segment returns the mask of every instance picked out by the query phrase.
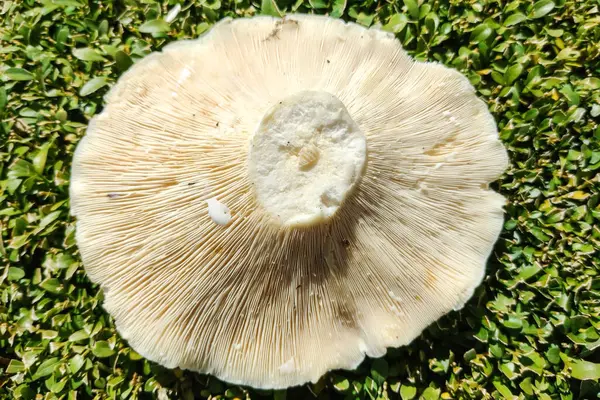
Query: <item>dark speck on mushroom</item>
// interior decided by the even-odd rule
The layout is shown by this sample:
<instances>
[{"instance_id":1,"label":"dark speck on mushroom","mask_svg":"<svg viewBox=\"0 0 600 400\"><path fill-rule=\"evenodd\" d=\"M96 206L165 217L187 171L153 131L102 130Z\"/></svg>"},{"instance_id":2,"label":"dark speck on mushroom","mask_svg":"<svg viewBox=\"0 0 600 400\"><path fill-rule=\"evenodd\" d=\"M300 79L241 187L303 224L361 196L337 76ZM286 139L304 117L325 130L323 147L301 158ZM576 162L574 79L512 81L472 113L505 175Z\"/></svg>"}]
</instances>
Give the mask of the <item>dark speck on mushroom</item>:
<instances>
[{"instance_id":1,"label":"dark speck on mushroom","mask_svg":"<svg viewBox=\"0 0 600 400\"><path fill-rule=\"evenodd\" d=\"M108 198L112 199L116 198L120 196L120 194L116 193L108 193L107 196Z\"/></svg>"},{"instance_id":2,"label":"dark speck on mushroom","mask_svg":"<svg viewBox=\"0 0 600 400\"><path fill-rule=\"evenodd\" d=\"M348 247L350 245L350 241L348 239L344 239L343 238L342 243L344 247Z\"/></svg>"},{"instance_id":3,"label":"dark speck on mushroom","mask_svg":"<svg viewBox=\"0 0 600 400\"><path fill-rule=\"evenodd\" d=\"M325 60L328 62L326 63L330 63L330 60L329 59Z\"/></svg>"},{"instance_id":4,"label":"dark speck on mushroom","mask_svg":"<svg viewBox=\"0 0 600 400\"><path fill-rule=\"evenodd\" d=\"M189 181L188 186L191 186L197 183L195 182L190 182Z\"/></svg>"}]
</instances>

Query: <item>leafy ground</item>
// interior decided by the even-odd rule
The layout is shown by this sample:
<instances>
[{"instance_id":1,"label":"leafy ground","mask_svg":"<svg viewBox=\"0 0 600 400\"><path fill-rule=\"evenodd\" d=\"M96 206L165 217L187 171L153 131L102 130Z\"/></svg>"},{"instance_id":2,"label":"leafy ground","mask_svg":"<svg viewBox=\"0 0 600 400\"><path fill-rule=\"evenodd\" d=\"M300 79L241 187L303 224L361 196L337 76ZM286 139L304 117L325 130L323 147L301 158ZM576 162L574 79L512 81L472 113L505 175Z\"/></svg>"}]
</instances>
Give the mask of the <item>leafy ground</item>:
<instances>
[{"instance_id":1,"label":"leafy ground","mask_svg":"<svg viewBox=\"0 0 600 400\"><path fill-rule=\"evenodd\" d=\"M598 398L600 371L600 255L600 126L600 2L596 0L494 0L386 1L305 0L255 3L242 0L5 0L0 5L0 332L0 398L185 398L225 397L230 398L352 398L587 399ZM488 277L462 312L450 314L432 326L410 346L390 350L386 358L366 361L357 371L331 373L316 384L273 393L228 386L212 378L178 370L166 370L141 358L116 335L111 320L101 309L101 294L85 277L74 242L74 226L68 212L69 166L72 152L90 117L102 109L102 95L126 68L145 55L178 38L196 37L221 17L294 11L324 13L393 31L415 58L441 61L467 74L497 119L502 138L510 152L512 165L495 187L509 199L505 228L490 262Z\"/></svg>"}]
</instances>

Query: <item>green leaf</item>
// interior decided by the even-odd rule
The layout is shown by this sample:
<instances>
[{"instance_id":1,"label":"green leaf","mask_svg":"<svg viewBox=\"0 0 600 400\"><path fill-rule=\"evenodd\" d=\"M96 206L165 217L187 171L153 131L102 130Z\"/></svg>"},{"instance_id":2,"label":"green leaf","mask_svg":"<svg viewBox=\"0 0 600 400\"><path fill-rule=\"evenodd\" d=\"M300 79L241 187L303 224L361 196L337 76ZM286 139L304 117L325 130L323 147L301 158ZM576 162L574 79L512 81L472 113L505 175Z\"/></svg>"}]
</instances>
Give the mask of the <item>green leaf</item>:
<instances>
[{"instance_id":1,"label":"green leaf","mask_svg":"<svg viewBox=\"0 0 600 400\"><path fill-rule=\"evenodd\" d=\"M501 358L502 358L504 354L504 350L501 344L490 344L489 347L490 354L496 358L500 359Z\"/></svg>"},{"instance_id":2,"label":"green leaf","mask_svg":"<svg viewBox=\"0 0 600 400\"><path fill-rule=\"evenodd\" d=\"M7 99L7 94L6 89L2 86L0 86L0 113L4 110L8 100Z\"/></svg>"},{"instance_id":3,"label":"green leaf","mask_svg":"<svg viewBox=\"0 0 600 400\"><path fill-rule=\"evenodd\" d=\"M592 90L596 89L600 89L600 78L593 77L589 77L582 80L581 83L586 88Z\"/></svg>"},{"instance_id":4,"label":"green leaf","mask_svg":"<svg viewBox=\"0 0 600 400\"><path fill-rule=\"evenodd\" d=\"M402 31L406 26L408 22L408 17L404 14L393 14L387 24L382 27L382 29L389 32L398 33Z\"/></svg>"},{"instance_id":5,"label":"green leaf","mask_svg":"<svg viewBox=\"0 0 600 400\"><path fill-rule=\"evenodd\" d=\"M500 366L499 368L502 373L510 380L514 379L518 376L515 372L515 364L512 362L503 362Z\"/></svg>"},{"instance_id":6,"label":"green leaf","mask_svg":"<svg viewBox=\"0 0 600 400\"><path fill-rule=\"evenodd\" d=\"M361 12L356 17L356 22L363 26L368 27L372 25L373 20L375 16L374 14L368 14Z\"/></svg>"},{"instance_id":7,"label":"green leaf","mask_svg":"<svg viewBox=\"0 0 600 400\"><path fill-rule=\"evenodd\" d=\"M559 210L557 209L550 213L546 219L546 223L551 224L564 220L567 210Z\"/></svg>"},{"instance_id":8,"label":"green leaf","mask_svg":"<svg viewBox=\"0 0 600 400\"><path fill-rule=\"evenodd\" d=\"M475 359L477 355L477 354L476 350L472 348L473 349L470 349L464 353L463 358L466 362L469 362Z\"/></svg>"},{"instance_id":9,"label":"green leaf","mask_svg":"<svg viewBox=\"0 0 600 400\"><path fill-rule=\"evenodd\" d=\"M347 0L334 0L331 13L330 14L331 17L335 18L339 18L343 15L345 10L347 6Z\"/></svg>"},{"instance_id":10,"label":"green leaf","mask_svg":"<svg viewBox=\"0 0 600 400\"><path fill-rule=\"evenodd\" d=\"M102 358L104 358L112 356L115 352L111 347L108 342L104 341L96 341L92 349L92 353L97 357Z\"/></svg>"},{"instance_id":11,"label":"green leaf","mask_svg":"<svg viewBox=\"0 0 600 400\"><path fill-rule=\"evenodd\" d=\"M373 379L368 376L367 376L364 381L364 385L363 387L364 389L370 397L374 397L379 390L379 388L377 384Z\"/></svg>"},{"instance_id":12,"label":"green leaf","mask_svg":"<svg viewBox=\"0 0 600 400\"><path fill-rule=\"evenodd\" d=\"M600 364L595 363L583 360L571 359L570 361L570 365L572 373L572 377L579 380L600 380Z\"/></svg>"},{"instance_id":13,"label":"green leaf","mask_svg":"<svg viewBox=\"0 0 600 400\"><path fill-rule=\"evenodd\" d=\"M277 5L275 1L276 0L262 0L261 3L261 14L268 15L276 17L280 17L283 15L282 14Z\"/></svg>"},{"instance_id":14,"label":"green leaf","mask_svg":"<svg viewBox=\"0 0 600 400\"><path fill-rule=\"evenodd\" d=\"M572 48L568 47L566 47L559 52L556 57L557 60L569 60L576 59L581 56L581 52Z\"/></svg>"},{"instance_id":15,"label":"green leaf","mask_svg":"<svg viewBox=\"0 0 600 400\"><path fill-rule=\"evenodd\" d=\"M170 24L165 21L161 19L151 20L146 22L139 27L139 31L143 33L151 33L151 34L167 32L170 31Z\"/></svg>"},{"instance_id":16,"label":"green leaf","mask_svg":"<svg viewBox=\"0 0 600 400\"><path fill-rule=\"evenodd\" d=\"M209 30L211 25L205 22L202 22L196 26L196 34L199 35Z\"/></svg>"},{"instance_id":17,"label":"green leaf","mask_svg":"<svg viewBox=\"0 0 600 400\"><path fill-rule=\"evenodd\" d=\"M21 360L15 359L11 359L8 366L5 371L8 374L13 374L25 371L26 370L25 365Z\"/></svg>"},{"instance_id":18,"label":"green leaf","mask_svg":"<svg viewBox=\"0 0 600 400\"><path fill-rule=\"evenodd\" d=\"M29 162L25 160L20 159L15 162L9 169L8 176L10 178L18 178L23 177L27 178L37 176L37 173L33 165Z\"/></svg>"},{"instance_id":19,"label":"green leaf","mask_svg":"<svg viewBox=\"0 0 600 400\"><path fill-rule=\"evenodd\" d=\"M38 229L41 230L59 218L62 212L62 211L58 210L60 211L55 211L50 213L41 219L39 225Z\"/></svg>"},{"instance_id":20,"label":"green leaf","mask_svg":"<svg viewBox=\"0 0 600 400\"><path fill-rule=\"evenodd\" d=\"M224 394L226 398L231 399L237 399L242 398L244 394L243 393L241 389L237 387L233 387L228 389L227 389Z\"/></svg>"},{"instance_id":21,"label":"green leaf","mask_svg":"<svg viewBox=\"0 0 600 400\"><path fill-rule=\"evenodd\" d=\"M419 5L417 0L404 0L404 3L407 8L409 14L413 20L418 20L419 18Z\"/></svg>"},{"instance_id":22,"label":"green leaf","mask_svg":"<svg viewBox=\"0 0 600 400\"><path fill-rule=\"evenodd\" d=\"M555 7L555 3L551 0L540 0L535 3L530 13L530 18L535 19L543 17L550 13Z\"/></svg>"},{"instance_id":23,"label":"green leaf","mask_svg":"<svg viewBox=\"0 0 600 400\"><path fill-rule=\"evenodd\" d=\"M48 359L41 363L32 377L33 380L37 380L43 378L52 374L54 370L61 362L59 358L54 357Z\"/></svg>"},{"instance_id":24,"label":"green leaf","mask_svg":"<svg viewBox=\"0 0 600 400\"><path fill-rule=\"evenodd\" d=\"M384 358L375 359L371 365L371 375L378 384L381 385L385 382L388 376L389 372L389 366L387 362Z\"/></svg>"},{"instance_id":25,"label":"green leaf","mask_svg":"<svg viewBox=\"0 0 600 400\"><path fill-rule=\"evenodd\" d=\"M140 360L144 358L138 353L132 350L130 350L129 354L129 358L132 360Z\"/></svg>"},{"instance_id":26,"label":"green leaf","mask_svg":"<svg viewBox=\"0 0 600 400\"><path fill-rule=\"evenodd\" d=\"M423 392L421 396L422 400L438 400L440 396L440 390L439 388L427 387Z\"/></svg>"},{"instance_id":27,"label":"green leaf","mask_svg":"<svg viewBox=\"0 0 600 400\"><path fill-rule=\"evenodd\" d=\"M14 395L15 399L34 400L36 397L36 391L28 386L28 384L22 384L15 388L14 390Z\"/></svg>"},{"instance_id":28,"label":"green leaf","mask_svg":"<svg viewBox=\"0 0 600 400\"><path fill-rule=\"evenodd\" d=\"M7 279L10 281L17 281L21 279L25 276L25 273L23 269L16 267L9 267L8 272Z\"/></svg>"},{"instance_id":29,"label":"green leaf","mask_svg":"<svg viewBox=\"0 0 600 400\"><path fill-rule=\"evenodd\" d=\"M590 195L591 194L580 190L576 191L574 191L567 194L563 197L566 198L576 200L586 200Z\"/></svg>"},{"instance_id":30,"label":"green leaf","mask_svg":"<svg viewBox=\"0 0 600 400\"><path fill-rule=\"evenodd\" d=\"M569 106L575 105L579 105L580 103L580 98L578 94L573 89L571 85L566 85L561 88L559 92L563 94L567 99Z\"/></svg>"},{"instance_id":31,"label":"green leaf","mask_svg":"<svg viewBox=\"0 0 600 400\"><path fill-rule=\"evenodd\" d=\"M106 20L102 20L98 27L98 34L101 36L105 35L108 33L109 25L108 21Z\"/></svg>"},{"instance_id":32,"label":"green leaf","mask_svg":"<svg viewBox=\"0 0 600 400\"><path fill-rule=\"evenodd\" d=\"M520 64L515 64L508 68L505 74L504 79L506 85L511 85L522 73L524 69L522 65Z\"/></svg>"},{"instance_id":33,"label":"green leaf","mask_svg":"<svg viewBox=\"0 0 600 400\"><path fill-rule=\"evenodd\" d=\"M114 55L115 62L116 64L118 69L122 72L126 71L133 63L131 57L124 52L119 50Z\"/></svg>"},{"instance_id":34,"label":"green leaf","mask_svg":"<svg viewBox=\"0 0 600 400\"><path fill-rule=\"evenodd\" d=\"M522 13L518 12L509 16L504 22L504 26L509 27L516 25L526 20L528 18Z\"/></svg>"},{"instance_id":35,"label":"green leaf","mask_svg":"<svg viewBox=\"0 0 600 400\"><path fill-rule=\"evenodd\" d=\"M94 50L90 48L77 48L72 50L72 54L78 59L85 61L105 61L104 57L99 54Z\"/></svg>"},{"instance_id":36,"label":"green leaf","mask_svg":"<svg viewBox=\"0 0 600 400\"><path fill-rule=\"evenodd\" d=\"M63 49L69 38L70 33L68 27L63 27L57 32L56 36L57 48L59 49Z\"/></svg>"},{"instance_id":37,"label":"green leaf","mask_svg":"<svg viewBox=\"0 0 600 400\"><path fill-rule=\"evenodd\" d=\"M82 96L87 96L93 93L107 85L108 85L108 77L97 77L92 79L83 85L79 93Z\"/></svg>"},{"instance_id":38,"label":"green leaf","mask_svg":"<svg viewBox=\"0 0 600 400\"><path fill-rule=\"evenodd\" d=\"M60 393L64 388L68 381L68 379L67 378L63 378L62 380L57 382L52 385L50 389L52 393Z\"/></svg>"},{"instance_id":39,"label":"green leaf","mask_svg":"<svg viewBox=\"0 0 600 400\"><path fill-rule=\"evenodd\" d=\"M534 265L527 265L522 268L521 269L518 275L516 276L516 280L523 281L524 281L532 277L542 270L541 266L537 264L532 264Z\"/></svg>"},{"instance_id":40,"label":"green leaf","mask_svg":"<svg viewBox=\"0 0 600 400\"><path fill-rule=\"evenodd\" d=\"M26 70L22 68L8 68L8 69L4 71L4 76L7 80L20 81L27 81L32 80L35 78L33 74Z\"/></svg>"},{"instance_id":41,"label":"green leaf","mask_svg":"<svg viewBox=\"0 0 600 400\"><path fill-rule=\"evenodd\" d=\"M496 381L492 383L494 386L503 397L505 399L515 399L515 397L508 387L505 385L497 381Z\"/></svg>"},{"instance_id":42,"label":"green leaf","mask_svg":"<svg viewBox=\"0 0 600 400\"><path fill-rule=\"evenodd\" d=\"M425 20L425 26L426 26L428 30L430 35L433 35L436 31L439 25L440 21L438 15L434 12L430 12L426 15Z\"/></svg>"},{"instance_id":43,"label":"green leaf","mask_svg":"<svg viewBox=\"0 0 600 400\"><path fill-rule=\"evenodd\" d=\"M415 398L417 393L417 391L416 387L407 384L403 384L400 389L400 395L402 400L410 400Z\"/></svg>"},{"instance_id":44,"label":"green leaf","mask_svg":"<svg viewBox=\"0 0 600 400\"><path fill-rule=\"evenodd\" d=\"M493 29L488 25L484 23L479 25L471 32L470 41L474 43L479 43L486 40L493 32Z\"/></svg>"},{"instance_id":45,"label":"green leaf","mask_svg":"<svg viewBox=\"0 0 600 400\"><path fill-rule=\"evenodd\" d=\"M504 227L505 230L512 230L516 228L518 224L519 223L515 220L509 220L505 222Z\"/></svg>"},{"instance_id":46,"label":"green leaf","mask_svg":"<svg viewBox=\"0 0 600 400\"><path fill-rule=\"evenodd\" d=\"M3 225L0 218L0 256L7 257L7 251L5 246L4 245L4 241L2 237ZM0 284L4 278L1 275L0 278ZM9 268L8 275L10 275L10 266Z\"/></svg>"},{"instance_id":47,"label":"green leaf","mask_svg":"<svg viewBox=\"0 0 600 400\"><path fill-rule=\"evenodd\" d=\"M83 4L77 1L73 0L46 0L42 2L46 5L50 4L55 5L59 7L73 7L77 8L85 6Z\"/></svg>"},{"instance_id":48,"label":"green leaf","mask_svg":"<svg viewBox=\"0 0 600 400\"><path fill-rule=\"evenodd\" d=\"M503 321L503 325L508 328L511 329L521 329L523 326L523 322L521 318L514 316L509 316L508 320Z\"/></svg>"},{"instance_id":49,"label":"green leaf","mask_svg":"<svg viewBox=\"0 0 600 400\"><path fill-rule=\"evenodd\" d=\"M546 357L550 363L555 364L559 364L560 360L560 349L557 347L551 347L546 353Z\"/></svg>"},{"instance_id":50,"label":"green leaf","mask_svg":"<svg viewBox=\"0 0 600 400\"><path fill-rule=\"evenodd\" d=\"M534 390L533 386L531 382L531 378L529 376L519 383L519 387L528 395L531 396L534 394Z\"/></svg>"},{"instance_id":51,"label":"green leaf","mask_svg":"<svg viewBox=\"0 0 600 400\"><path fill-rule=\"evenodd\" d=\"M89 338L89 335L84 329L77 331L70 335L68 339L70 341L74 342L87 339Z\"/></svg>"},{"instance_id":52,"label":"green leaf","mask_svg":"<svg viewBox=\"0 0 600 400\"><path fill-rule=\"evenodd\" d=\"M350 384L347 378L337 375L334 374L332 377L333 388L339 392L345 392L350 388Z\"/></svg>"},{"instance_id":53,"label":"green leaf","mask_svg":"<svg viewBox=\"0 0 600 400\"><path fill-rule=\"evenodd\" d=\"M52 145L52 141L48 141L41 146L36 155L32 161L33 166L35 171L40 174L43 173L46 163L48 151Z\"/></svg>"},{"instance_id":54,"label":"green leaf","mask_svg":"<svg viewBox=\"0 0 600 400\"><path fill-rule=\"evenodd\" d=\"M552 238L549 236L540 229L535 227L530 229L531 234L539 240L543 242L546 242L550 240Z\"/></svg>"},{"instance_id":55,"label":"green leaf","mask_svg":"<svg viewBox=\"0 0 600 400\"><path fill-rule=\"evenodd\" d=\"M25 235L13 236L8 245L8 248L13 249L18 249L22 247L26 244L28 243L30 236L29 234L23 234Z\"/></svg>"},{"instance_id":56,"label":"green leaf","mask_svg":"<svg viewBox=\"0 0 600 400\"><path fill-rule=\"evenodd\" d=\"M63 290L63 286L60 281L56 278L49 278L40 283L40 287L49 292L55 294L59 293Z\"/></svg>"},{"instance_id":57,"label":"green leaf","mask_svg":"<svg viewBox=\"0 0 600 400\"><path fill-rule=\"evenodd\" d=\"M324 9L328 7L328 4L323 0L308 0L310 5L313 9Z\"/></svg>"}]
</instances>

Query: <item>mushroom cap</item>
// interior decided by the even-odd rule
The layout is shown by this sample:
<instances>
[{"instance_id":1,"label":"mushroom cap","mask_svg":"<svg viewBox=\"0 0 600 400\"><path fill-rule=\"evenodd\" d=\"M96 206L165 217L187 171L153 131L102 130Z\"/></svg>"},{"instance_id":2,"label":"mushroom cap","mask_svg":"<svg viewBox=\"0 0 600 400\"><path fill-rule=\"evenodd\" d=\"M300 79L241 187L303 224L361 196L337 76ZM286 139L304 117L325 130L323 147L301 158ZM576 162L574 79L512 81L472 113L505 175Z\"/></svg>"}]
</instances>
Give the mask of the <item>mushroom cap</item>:
<instances>
[{"instance_id":1,"label":"mushroom cap","mask_svg":"<svg viewBox=\"0 0 600 400\"><path fill-rule=\"evenodd\" d=\"M118 332L140 354L167 367L178 367L215 375L225 381L261 388L282 388L318 380L327 370L355 368L366 356L380 357L388 348L409 344L424 328L449 311L462 307L482 280L487 259L502 228L504 198L487 187L507 168L507 154L498 137L494 120L464 75L438 64L411 60L392 34L321 16L291 15L281 19L262 16L236 20L224 19L199 39L172 43L134 64L108 93L104 110L92 120L74 155L70 191L72 212L77 218L76 238L87 274L104 289L104 307L114 318ZM341 101L366 138L368 158L361 180L328 221L313 226L292 228L281 225L257 200L247 166L249 144L264 115L276 102L303 91L326 91Z\"/></svg>"}]
</instances>

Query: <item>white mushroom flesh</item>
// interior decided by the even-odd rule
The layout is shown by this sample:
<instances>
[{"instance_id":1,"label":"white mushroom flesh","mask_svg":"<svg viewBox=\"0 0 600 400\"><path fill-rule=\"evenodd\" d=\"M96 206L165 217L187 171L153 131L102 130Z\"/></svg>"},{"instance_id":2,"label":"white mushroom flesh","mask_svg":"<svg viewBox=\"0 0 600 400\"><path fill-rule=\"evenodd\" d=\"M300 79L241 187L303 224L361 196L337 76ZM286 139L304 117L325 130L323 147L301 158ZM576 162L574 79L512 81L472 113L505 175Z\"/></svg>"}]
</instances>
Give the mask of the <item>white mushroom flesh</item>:
<instances>
[{"instance_id":1,"label":"white mushroom flesh","mask_svg":"<svg viewBox=\"0 0 600 400\"><path fill-rule=\"evenodd\" d=\"M314 225L326 221L336 212L362 175L366 159L366 143L364 135L348 113L342 102L330 93L316 92L300 92L278 102L266 113L251 141L249 160L249 176L253 184L258 202L282 224L289 227Z\"/></svg>"}]
</instances>

